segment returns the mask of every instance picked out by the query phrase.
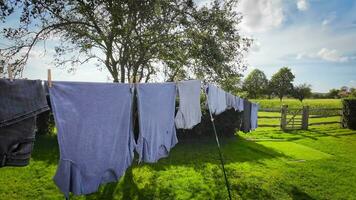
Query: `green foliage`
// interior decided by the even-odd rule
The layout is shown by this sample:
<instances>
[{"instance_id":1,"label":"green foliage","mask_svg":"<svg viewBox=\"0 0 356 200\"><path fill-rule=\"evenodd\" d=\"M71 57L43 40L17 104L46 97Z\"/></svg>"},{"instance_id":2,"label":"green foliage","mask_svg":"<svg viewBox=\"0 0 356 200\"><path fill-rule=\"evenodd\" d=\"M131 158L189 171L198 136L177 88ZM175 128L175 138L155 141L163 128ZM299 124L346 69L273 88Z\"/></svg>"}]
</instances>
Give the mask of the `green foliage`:
<instances>
[{"instance_id":1,"label":"green foliage","mask_svg":"<svg viewBox=\"0 0 356 200\"><path fill-rule=\"evenodd\" d=\"M243 84L243 88L246 92L247 91L249 99L250 98L257 98L262 96L265 92L268 85L268 80L265 74L261 70L257 69L254 69L245 79Z\"/></svg>"},{"instance_id":2,"label":"green foliage","mask_svg":"<svg viewBox=\"0 0 356 200\"><path fill-rule=\"evenodd\" d=\"M128 0L118 1L103 0L99 1L75 1L65 0L59 1L28 0L24 1L5 1L0 8L0 19L6 20L10 13L16 13L20 22L17 26L4 27L2 36L14 45L0 51L0 55L8 64L12 64L16 75L20 74L27 61L31 49L40 42L55 37L61 38L55 48L56 55L54 60L56 65L62 67L67 66L70 71L74 71L77 66L92 61L96 63L99 68L107 68L115 82L147 82L158 76L163 77L170 82L175 79L196 78L212 81L228 86L235 85L229 81L241 76L241 72L245 67L243 56L250 46L251 40L240 35L238 26L242 18L236 11L236 0L220 1L215 0L208 6L197 6L194 1L177 0L173 1L132 1Z\"/></svg>"},{"instance_id":3,"label":"green foliage","mask_svg":"<svg viewBox=\"0 0 356 200\"><path fill-rule=\"evenodd\" d=\"M342 104L343 102L343 126L351 129L356 130L356 98L351 98L347 99L343 99Z\"/></svg>"},{"instance_id":4,"label":"green foliage","mask_svg":"<svg viewBox=\"0 0 356 200\"><path fill-rule=\"evenodd\" d=\"M293 88L293 82L295 77L291 71L290 68L286 67L283 67L276 73L272 76L270 83L270 87L271 87L274 94L279 97L280 100L282 100L284 96L286 96Z\"/></svg>"},{"instance_id":5,"label":"green foliage","mask_svg":"<svg viewBox=\"0 0 356 200\"><path fill-rule=\"evenodd\" d=\"M312 94L311 89L311 85L309 85L305 83L304 84L298 85L293 87L292 95L295 99L296 98L302 102L305 98L309 98Z\"/></svg>"},{"instance_id":6,"label":"green foliage","mask_svg":"<svg viewBox=\"0 0 356 200\"><path fill-rule=\"evenodd\" d=\"M356 97L356 88L349 88L345 86L344 86L339 89L334 89L336 88L329 90L329 92L327 94L328 97L331 98L343 98Z\"/></svg>"},{"instance_id":7,"label":"green foliage","mask_svg":"<svg viewBox=\"0 0 356 200\"><path fill-rule=\"evenodd\" d=\"M340 98L339 94L340 90L338 89L332 89L328 92L327 96L330 98Z\"/></svg>"}]
</instances>

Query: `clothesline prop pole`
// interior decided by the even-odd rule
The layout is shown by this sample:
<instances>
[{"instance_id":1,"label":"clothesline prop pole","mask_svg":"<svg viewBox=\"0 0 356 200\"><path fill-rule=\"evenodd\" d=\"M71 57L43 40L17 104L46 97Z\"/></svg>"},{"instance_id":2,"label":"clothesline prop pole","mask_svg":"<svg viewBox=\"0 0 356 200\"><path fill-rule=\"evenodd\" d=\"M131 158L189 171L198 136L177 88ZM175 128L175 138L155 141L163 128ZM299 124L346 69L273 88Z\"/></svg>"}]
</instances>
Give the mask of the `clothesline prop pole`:
<instances>
[{"instance_id":1,"label":"clothesline prop pole","mask_svg":"<svg viewBox=\"0 0 356 200\"><path fill-rule=\"evenodd\" d=\"M48 72L47 74L48 78L48 87L52 87L52 80L51 69L48 69L47 73Z\"/></svg>"},{"instance_id":2,"label":"clothesline prop pole","mask_svg":"<svg viewBox=\"0 0 356 200\"><path fill-rule=\"evenodd\" d=\"M11 67L11 65L8 65L7 69L8 71L9 80L12 81L13 81L13 75Z\"/></svg>"},{"instance_id":3,"label":"clothesline prop pole","mask_svg":"<svg viewBox=\"0 0 356 200\"><path fill-rule=\"evenodd\" d=\"M213 129L215 136L215 138L218 148L219 155L222 168L224 176L225 182L229 197L230 200L232 199L230 191L230 188L226 173L225 167L224 164L223 154L222 154L219 140L216 129L213 116L212 115L211 110L209 106L209 104L207 92L206 93L206 99L208 106L210 117L210 119L212 123Z\"/></svg>"}]
</instances>

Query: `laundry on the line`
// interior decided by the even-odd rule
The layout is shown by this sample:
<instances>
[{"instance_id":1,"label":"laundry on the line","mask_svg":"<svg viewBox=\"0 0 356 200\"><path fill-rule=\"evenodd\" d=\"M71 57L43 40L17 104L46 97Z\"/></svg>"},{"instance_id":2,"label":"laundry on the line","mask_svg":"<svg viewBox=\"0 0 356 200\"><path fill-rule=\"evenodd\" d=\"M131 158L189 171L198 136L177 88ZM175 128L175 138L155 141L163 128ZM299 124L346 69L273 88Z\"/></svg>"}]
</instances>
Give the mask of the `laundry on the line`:
<instances>
[{"instance_id":1,"label":"laundry on the line","mask_svg":"<svg viewBox=\"0 0 356 200\"><path fill-rule=\"evenodd\" d=\"M74 195L88 194L97 191L100 184L110 182L117 181L131 164L133 159L134 141L131 120L132 92L129 84L102 83L82 83L60 82L53 82L49 89L52 107L56 124L58 131L58 140L60 151L60 160L54 180L57 185L67 197L71 191Z\"/></svg>"},{"instance_id":2,"label":"laundry on the line","mask_svg":"<svg viewBox=\"0 0 356 200\"><path fill-rule=\"evenodd\" d=\"M0 167L9 166L25 166L29 164L35 138L36 116L37 115L49 109L46 98L43 86L40 80L14 80L0 79L0 148Z\"/></svg>"},{"instance_id":3,"label":"laundry on the line","mask_svg":"<svg viewBox=\"0 0 356 200\"><path fill-rule=\"evenodd\" d=\"M211 113L216 115L220 114L225 111L228 107L226 99L226 92L220 88L212 84L208 84L207 89L206 87L207 95L207 103L208 108L211 112Z\"/></svg>"},{"instance_id":4,"label":"laundry on the line","mask_svg":"<svg viewBox=\"0 0 356 200\"><path fill-rule=\"evenodd\" d=\"M139 155L139 161L150 162L148 163L156 162L161 158L168 156L170 149L178 143L174 121L175 108L176 90L176 83L148 83L146 84L137 84L137 97L139 117L139 136L136 149Z\"/></svg>"},{"instance_id":5,"label":"laundry on the line","mask_svg":"<svg viewBox=\"0 0 356 200\"><path fill-rule=\"evenodd\" d=\"M252 103L251 106L251 130L255 130L258 126L258 113L259 105L255 103Z\"/></svg>"},{"instance_id":6,"label":"laundry on the line","mask_svg":"<svg viewBox=\"0 0 356 200\"><path fill-rule=\"evenodd\" d=\"M187 81L181 81L177 83L177 86L179 98L179 106L175 119L176 128L181 129L192 129L193 127L201 122L201 117L202 117L200 100L201 88L201 81L199 80L191 80Z\"/></svg>"},{"instance_id":7,"label":"laundry on the line","mask_svg":"<svg viewBox=\"0 0 356 200\"><path fill-rule=\"evenodd\" d=\"M54 180L59 189L68 197L70 193L77 195L87 194L96 192L100 184L117 181L132 163L135 151L139 154L139 162L153 163L168 156L170 151L178 142L176 129L191 129L201 122L202 116L200 98L202 85L200 80L179 81L181 82L127 84L119 83L99 83L54 81L48 89L57 130L57 135L60 152L60 158ZM33 146L35 137L36 115L49 109L46 99L46 93L41 81L19 80L10 81L4 79L0 79L0 143L0 166L23 166L28 164ZM230 108L242 113L242 124L240 130L248 132L257 128L257 115L259 105L242 98L233 95L212 84L209 84L205 87L207 106L212 114L218 115ZM135 97L137 101L138 121L139 132L137 143L134 138L133 115ZM179 96L179 106L176 113L176 96Z\"/></svg>"}]
</instances>

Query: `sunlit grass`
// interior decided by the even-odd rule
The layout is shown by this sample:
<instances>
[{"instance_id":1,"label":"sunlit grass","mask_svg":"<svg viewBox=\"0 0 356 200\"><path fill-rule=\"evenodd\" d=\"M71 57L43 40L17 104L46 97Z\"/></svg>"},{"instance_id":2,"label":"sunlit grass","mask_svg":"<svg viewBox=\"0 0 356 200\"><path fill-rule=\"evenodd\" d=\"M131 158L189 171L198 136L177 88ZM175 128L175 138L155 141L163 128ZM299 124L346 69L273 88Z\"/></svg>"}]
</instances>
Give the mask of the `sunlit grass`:
<instances>
[{"instance_id":1,"label":"sunlit grass","mask_svg":"<svg viewBox=\"0 0 356 200\"><path fill-rule=\"evenodd\" d=\"M284 132L277 128L259 128L255 131L247 134L239 132L236 137L221 139L222 149L224 155L227 173L230 184L233 199L354 199L356 192L356 132L348 129L341 129L337 123L333 125L311 126L308 131L297 130ZM168 158L162 159L157 163L151 164L138 164L136 159L119 182L106 184L100 187L98 192L87 196L71 197L71 199L224 199L228 198L215 141L213 137L182 140L172 150ZM52 181L59 157L56 135L51 136L37 136L34 152L29 166L20 168L9 167L0 169L0 199L63 199L63 196ZM260 119L259 124L279 124L279 119ZM329 118L311 119L312 122L331 121L338 120L339 116ZM260 112L259 116L280 116L279 113Z\"/></svg>"}]
</instances>

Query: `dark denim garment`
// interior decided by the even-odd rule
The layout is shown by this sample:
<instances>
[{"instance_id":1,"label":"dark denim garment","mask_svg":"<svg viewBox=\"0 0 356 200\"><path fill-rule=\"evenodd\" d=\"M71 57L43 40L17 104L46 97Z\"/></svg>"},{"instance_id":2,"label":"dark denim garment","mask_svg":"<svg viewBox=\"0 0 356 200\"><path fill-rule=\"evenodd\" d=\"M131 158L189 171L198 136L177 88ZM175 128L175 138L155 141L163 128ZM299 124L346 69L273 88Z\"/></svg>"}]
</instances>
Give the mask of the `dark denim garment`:
<instances>
[{"instance_id":1,"label":"dark denim garment","mask_svg":"<svg viewBox=\"0 0 356 200\"><path fill-rule=\"evenodd\" d=\"M30 159L35 139L35 125L36 117L30 117L19 122L6 126L0 128L0 167L7 166L25 166L29 164Z\"/></svg>"},{"instance_id":2,"label":"dark denim garment","mask_svg":"<svg viewBox=\"0 0 356 200\"><path fill-rule=\"evenodd\" d=\"M0 167L5 166L25 166L29 164L35 138L36 119L36 115L49 109L48 106L43 86L40 80L15 80L11 81L6 79L0 79Z\"/></svg>"},{"instance_id":3,"label":"dark denim garment","mask_svg":"<svg viewBox=\"0 0 356 200\"><path fill-rule=\"evenodd\" d=\"M175 122L174 120L175 116L176 83L147 83L145 84L138 84L137 86L139 122L139 137L137 143L136 149L139 155L139 161L149 162L150 163L157 162L160 158L167 157L171 148L177 144L178 140L176 135Z\"/></svg>"},{"instance_id":4,"label":"dark denim garment","mask_svg":"<svg viewBox=\"0 0 356 200\"><path fill-rule=\"evenodd\" d=\"M0 127L6 126L23 120L29 117L32 117L36 115L49 109L46 98L44 87L41 80L15 80L11 81L6 79L0 79Z\"/></svg>"},{"instance_id":5,"label":"dark denim garment","mask_svg":"<svg viewBox=\"0 0 356 200\"><path fill-rule=\"evenodd\" d=\"M116 181L123 175L125 171L131 164L133 159L135 143L132 130L132 103L133 95L131 85L127 84L109 83L60 82L53 82L49 89L52 108L58 132L57 134L60 152L60 158L54 180L59 189L68 197L70 191L75 195L89 194L97 191L100 184Z\"/></svg>"}]
</instances>

